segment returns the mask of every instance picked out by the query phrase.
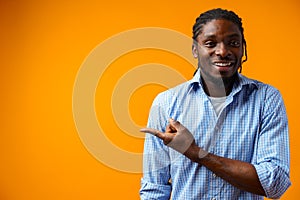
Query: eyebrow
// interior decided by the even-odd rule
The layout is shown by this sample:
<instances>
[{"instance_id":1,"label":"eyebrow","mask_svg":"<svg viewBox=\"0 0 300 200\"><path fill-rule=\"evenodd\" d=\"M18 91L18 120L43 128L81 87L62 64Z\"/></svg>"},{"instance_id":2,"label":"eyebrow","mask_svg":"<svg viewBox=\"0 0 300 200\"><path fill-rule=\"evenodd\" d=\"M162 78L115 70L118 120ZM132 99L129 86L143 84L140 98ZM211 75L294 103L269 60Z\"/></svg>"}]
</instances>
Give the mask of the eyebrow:
<instances>
[{"instance_id":1,"label":"eyebrow","mask_svg":"<svg viewBox=\"0 0 300 200\"><path fill-rule=\"evenodd\" d=\"M216 35L212 33L207 33L209 34L205 34L204 37L207 38L216 38ZM237 33L231 33L233 34L229 34L227 37L231 38L236 37L241 37L241 35Z\"/></svg>"}]
</instances>

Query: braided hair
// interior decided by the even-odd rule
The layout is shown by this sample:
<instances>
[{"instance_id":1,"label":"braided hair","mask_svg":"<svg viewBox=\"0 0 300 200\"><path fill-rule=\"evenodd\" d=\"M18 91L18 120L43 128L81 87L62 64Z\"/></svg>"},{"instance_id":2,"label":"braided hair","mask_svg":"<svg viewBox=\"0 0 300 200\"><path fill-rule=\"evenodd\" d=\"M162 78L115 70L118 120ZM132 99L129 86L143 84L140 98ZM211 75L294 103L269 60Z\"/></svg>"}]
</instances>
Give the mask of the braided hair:
<instances>
[{"instance_id":1,"label":"braided hair","mask_svg":"<svg viewBox=\"0 0 300 200\"><path fill-rule=\"evenodd\" d=\"M241 33L242 37L242 43L244 47L244 51L245 59L241 61L243 63L247 61L247 50L246 41L244 35L244 30L242 26L242 19L236 14L232 11L225 10L225 9L218 8L216 9L209 10L203 13L197 18L195 23L193 26L193 38L195 42L199 34L201 34L202 30L204 25L209 22L216 19L225 19L230 21L237 25ZM240 66L240 74L242 70L242 66ZM198 71L196 69L196 71L194 74Z\"/></svg>"}]
</instances>

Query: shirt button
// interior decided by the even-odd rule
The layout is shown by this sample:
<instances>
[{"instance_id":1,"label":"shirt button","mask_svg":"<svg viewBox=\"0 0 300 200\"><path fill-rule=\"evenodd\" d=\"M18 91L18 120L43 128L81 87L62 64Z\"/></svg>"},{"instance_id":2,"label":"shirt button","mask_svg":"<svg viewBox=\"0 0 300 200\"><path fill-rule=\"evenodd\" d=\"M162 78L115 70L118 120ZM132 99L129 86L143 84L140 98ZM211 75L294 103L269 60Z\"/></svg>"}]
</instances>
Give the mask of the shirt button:
<instances>
[{"instance_id":1,"label":"shirt button","mask_svg":"<svg viewBox=\"0 0 300 200\"><path fill-rule=\"evenodd\" d=\"M213 175L214 178L217 177L217 176L214 172Z\"/></svg>"},{"instance_id":2,"label":"shirt button","mask_svg":"<svg viewBox=\"0 0 300 200\"><path fill-rule=\"evenodd\" d=\"M217 199L213 197L212 199L211 197L211 200L215 200Z\"/></svg>"}]
</instances>

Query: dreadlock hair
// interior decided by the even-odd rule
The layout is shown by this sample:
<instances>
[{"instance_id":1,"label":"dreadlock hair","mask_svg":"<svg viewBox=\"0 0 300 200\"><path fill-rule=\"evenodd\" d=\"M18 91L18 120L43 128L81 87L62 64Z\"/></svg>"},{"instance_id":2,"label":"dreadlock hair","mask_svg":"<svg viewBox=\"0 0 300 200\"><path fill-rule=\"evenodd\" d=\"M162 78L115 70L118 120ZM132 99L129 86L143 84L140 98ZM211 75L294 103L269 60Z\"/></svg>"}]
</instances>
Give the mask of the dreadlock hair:
<instances>
[{"instance_id":1,"label":"dreadlock hair","mask_svg":"<svg viewBox=\"0 0 300 200\"><path fill-rule=\"evenodd\" d=\"M242 43L244 47L244 51L245 59L241 61L243 63L247 61L247 48L246 41L244 35L244 30L242 26L242 19L236 14L232 11L225 10L225 9L218 8L216 9L209 10L203 13L197 18L195 23L193 26L193 40L196 41L199 34L201 34L202 30L204 25L209 22L216 19L225 19L230 21L237 25L241 33L242 37ZM242 70L242 65L241 65L239 71L241 74ZM197 69L194 74L196 73L198 69Z\"/></svg>"}]
</instances>

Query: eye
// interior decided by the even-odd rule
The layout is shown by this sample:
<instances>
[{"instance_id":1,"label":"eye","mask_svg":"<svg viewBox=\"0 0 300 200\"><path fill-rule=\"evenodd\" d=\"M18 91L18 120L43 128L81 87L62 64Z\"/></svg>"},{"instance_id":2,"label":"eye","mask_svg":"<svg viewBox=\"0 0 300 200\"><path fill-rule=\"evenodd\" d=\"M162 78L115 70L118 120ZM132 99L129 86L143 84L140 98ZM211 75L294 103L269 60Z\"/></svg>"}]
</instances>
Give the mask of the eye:
<instances>
[{"instance_id":1,"label":"eye","mask_svg":"<svg viewBox=\"0 0 300 200\"><path fill-rule=\"evenodd\" d=\"M235 47L240 47L240 41L236 40L233 40L229 42L229 45Z\"/></svg>"},{"instance_id":2,"label":"eye","mask_svg":"<svg viewBox=\"0 0 300 200\"><path fill-rule=\"evenodd\" d=\"M216 46L216 42L212 41L206 41L205 43L204 41L204 46L209 47L207 48L212 48Z\"/></svg>"}]
</instances>

